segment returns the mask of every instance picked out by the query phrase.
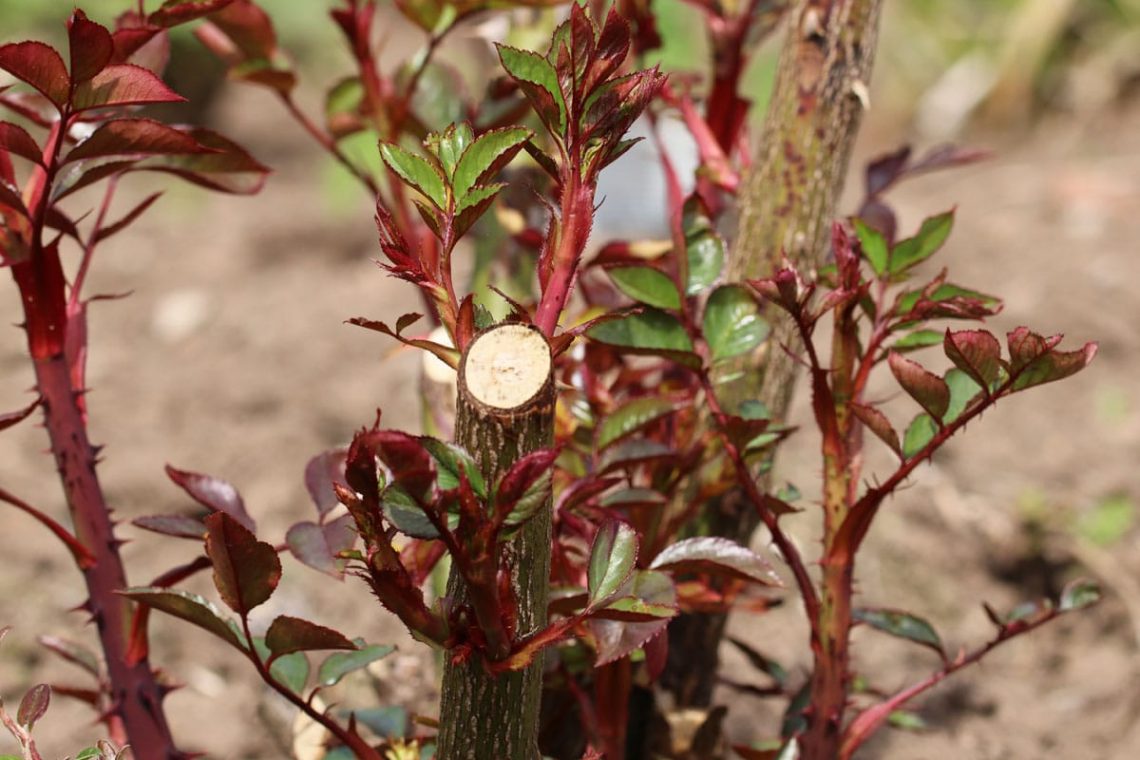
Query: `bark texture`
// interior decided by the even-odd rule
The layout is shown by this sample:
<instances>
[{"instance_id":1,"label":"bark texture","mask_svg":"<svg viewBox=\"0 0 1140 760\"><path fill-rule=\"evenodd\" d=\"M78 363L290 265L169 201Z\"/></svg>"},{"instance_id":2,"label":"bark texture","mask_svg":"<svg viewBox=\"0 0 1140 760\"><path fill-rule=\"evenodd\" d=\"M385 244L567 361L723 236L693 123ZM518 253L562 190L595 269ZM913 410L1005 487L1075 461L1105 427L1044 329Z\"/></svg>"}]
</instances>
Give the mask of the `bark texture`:
<instances>
[{"instance_id":1,"label":"bark texture","mask_svg":"<svg viewBox=\"0 0 1140 760\"><path fill-rule=\"evenodd\" d=\"M443 680L439 737L439 760L539 760L537 739L543 670L541 656L525 670L497 675L488 674L479 656L459 665L446 664ZM505 408L482 402L468 386L470 348L460 364L455 440L473 454L489 485L524 454L553 445L554 383L550 370L534 394L517 406ZM549 501L507 546L511 583L518 601L517 638L545 626L550 569L551 515ZM468 600L465 583L454 570L448 581L448 596L460 604ZM549 360L549 348L539 331L517 325L496 326L475 337L472 348L492 330L530 330L541 339ZM514 357L500 357L496 364L508 373Z\"/></svg>"},{"instance_id":2,"label":"bark texture","mask_svg":"<svg viewBox=\"0 0 1140 760\"><path fill-rule=\"evenodd\" d=\"M868 106L868 88L877 37L881 0L799 0L791 11L771 102L754 155L756 160L739 197L739 220L728 271L730 281L765 277L779 266L784 255L797 265L819 264L826 260L829 234L863 111ZM723 377L741 376L721 385L721 403L731 412L744 400L759 399L777 421L784 420L793 391L796 365L781 345L795 346L791 326L774 312L767 315L773 322L772 334L758 352L741 363L724 369ZM705 707L710 704L717 670L716 657L725 626L725 615L684 615L670 627L671 660L663 681L681 707ZM747 544L759 520L748 500L734 490L704 508L702 533L726 536ZM702 668L693 667L693 654L701 651Z\"/></svg>"}]
</instances>

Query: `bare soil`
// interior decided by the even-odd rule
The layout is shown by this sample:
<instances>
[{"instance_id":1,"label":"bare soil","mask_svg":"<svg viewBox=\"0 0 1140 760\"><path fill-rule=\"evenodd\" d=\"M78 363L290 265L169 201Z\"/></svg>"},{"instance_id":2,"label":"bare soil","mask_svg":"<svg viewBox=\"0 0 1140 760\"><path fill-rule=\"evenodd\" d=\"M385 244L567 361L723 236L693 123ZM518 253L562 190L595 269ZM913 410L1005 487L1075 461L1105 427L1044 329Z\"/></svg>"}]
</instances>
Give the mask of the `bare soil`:
<instances>
[{"instance_id":1,"label":"bare soil","mask_svg":"<svg viewBox=\"0 0 1140 760\"><path fill-rule=\"evenodd\" d=\"M1031 133L980 139L998 151L994 161L905 184L894 196L907 229L926 215L958 203L958 223L945 257L955 281L1005 296L1007 308L990 326L1000 333L1024 323L1047 332L1066 331L1070 345L1099 339L1100 355L1085 375L1011 400L974 425L885 509L858 573L863 603L908 609L933 621L951 648L981 643L991 632L980 603L1002 608L1057 590L1066 579L1083 574L1101 579L1108 591L1102 605L1010 645L937 689L917 705L929 728L920 733L888 731L862 754L890 760L1076 758L1129 760L1139 755L1140 546L1134 528L1103 546L1081 538L1073 523L1112 494L1140 501L1140 350L1137 245L1140 240L1140 132L1135 108L1085 123L1044 124ZM381 407L388 426L415 429L419 422L416 357L343 320L359 315L390 320L419 306L415 293L378 271L371 210L363 197L328 201L326 164L268 98L244 88L228 95L217 118L278 171L260 197L239 200L175 188L146 219L101 252L92 292L133 292L129 298L93 306L89 401L95 438L107 446L100 474L120 519L176 509L186 501L161 473L165 462L227 478L239 486L263 536L279 539L291 522L311 516L300 473L310 455L346 440ZM153 621L154 660L185 686L168 699L169 713L183 745L219 758L280 758L290 711L266 693L248 666L207 634L161 617ZM78 577L64 552L37 526L13 510L0 510L0 623L15 625L0 654L0 686L10 705L37 680L79 681L79 672L46 657L33 641L41 633L95 641L80 615L64 612L82 601ZM349 634L400 645L381 699L423 709L434 700L431 658L353 581L340 584L287 560L285 581L259 619L284 612L338 625ZM0 436L0 483L58 516L64 511L41 429L27 423ZM938 666L931 653L861 630L856 641L859 669L876 689L895 690ZM801 612L791 598L785 608L763 617L734 617L731 631L803 673L806 648ZM196 554L196 546L123 526L126 561L136 584ZM74 753L101 734L88 713L59 699L38 730L46 758ZM0 339L0 410L24 405L32 380L18 329ZM775 706L724 690L733 741L767 737L779 729ZM805 426L780 459L784 476L806 489L818 470L814 438ZM818 534L810 508L793 529L810 554ZM864 156L895 147L872 123L861 151ZM9 286L0 305L0 323L19 321L15 290ZM738 680L751 680L737 652L726 648L723 660ZM806 402L799 400L797 418L809 422ZM189 587L205 592L209 579L199 577ZM130 183L141 194L148 180Z\"/></svg>"}]
</instances>

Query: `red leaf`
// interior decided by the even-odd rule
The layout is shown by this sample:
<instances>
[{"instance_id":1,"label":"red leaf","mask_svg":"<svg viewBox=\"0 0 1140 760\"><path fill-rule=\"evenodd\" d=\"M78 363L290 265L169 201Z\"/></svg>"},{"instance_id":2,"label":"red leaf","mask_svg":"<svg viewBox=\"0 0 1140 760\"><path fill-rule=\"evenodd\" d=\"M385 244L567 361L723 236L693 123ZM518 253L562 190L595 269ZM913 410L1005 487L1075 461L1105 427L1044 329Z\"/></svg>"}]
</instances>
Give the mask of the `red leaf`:
<instances>
[{"instance_id":1,"label":"red leaf","mask_svg":"<svg viewBox=\"0 0 1140 760\"><path fill-rule=\"evenodd\" d=\"M25 158L37 164L42 165L42 156L40 148L28 132L18 125L4 121L0 123L0 149Z\"/></svg>"},{"instance_id":2,"label":"red leaf","mask_svg":"<svg viewBox=\"0 0 1140 760\"><path fill-rule=\"evenodd\" d=\"M435 482L436 474L434 460L418 438L399 431L389 430L381 430L373 433L378 456L391 472L393 482L397 483L412 497L418 499L425 498Z\"/></svg>"},{"instance_id":3,"label":"red leaf","mask_svg":"<svg viewBox=\"0 0 1140 760\"><path fill-rule=\"evenodd\" d=\"M56 106L61 108L68 100L70 88L70 82L66 67L58 52L46 44L36 41L28 41L0 46L0 68L7 71L18 79L30 85L44 95Z\"/></svg>"},{"instance_id":4,"label":"red leaf","mask_svg":"<svg viewBox=\"0 0 1140 760\"><path fill-rule=\"evenodd\" d=\"M853 414L881 440L885 443L898 455L902 456L901 447L898 435L885 415L879 410L871 406L852 403L850 407Z\"/></svg>"},{"instance_id":5,"label":"red leaf","mask_svg":"<svg viewBox=\"0 0 1140 760\"><path fill-rule=\"evenodd\" d=\"M25 694L20 703L17 714L17 722L26 729L31 729L37 721L41 719L49 707L51 694L51 688L45 684L36 684Z\"/></svg>"},{"instance_id":6,"label":"red leaf","mask_svg":"<svg viewBox=\"0 0 1140 760\"><path fill-rule=\"evenodd\" d=\"M114 50L114 43L109 31L99 24L89 20L82 10L76 9L68 23L69 48L71 63L71 82L75 84L87 81L94 77L110 63Z\"/></svg>"},{"instance_id":7,"label":"red leaf","mask_svg":"<svg viewBox=\"0 0 1140 760\"><path fill-rule=\"evenodd\" d=\"M135 518L131 521L135 526L149 531L169 536L197 540L203 540L206 532L206 527L202 520L188 515L170 514L152 515Z\"/></svg>"},{"instance_id":8,"label":"red leaf","mask_svg":"<svg viewBox=\"0 0 1140 760\"><path fill-rule=\"evenodd\" d=\"M148 15L147 22L156 26L167 28L179 25L208 15L224 8L233 0L166 0L158 9Z\"/></svg>"},{"instance_id":9,"label":"red leaf","mask_svg":"<svg viewBox=\"0 0 1140 760\"><path fill-rule=\"evenodd\" d=\"M280 580L281 566L276 552L272 545L257 540L252 533L224 512L216 512L206 518L206 552L214 566L214 582L224 602L243 618L254 608L268 600Z\"/></svg>"},{"instance_id":10,"label":"red leaf","mask_svg":"<svg viewBox=\"0 0 1140 760\"><path fill-rule=\"evenodd\" d=\"M323 452L309 460L305 467L304 478L306 488L319 513L322 517L339 504L333 483L347 484L345 477L345 466L348 447L341 447Z\"/></svg>"},{"instance_id":11,"label":"red leaf","mask_svg":"<svg viewBox=\"0 0 1140 760\"><path fill-rule=\"evenodd\" d=\"M1085 368L1091 362L1098 350L1097 343L1087 343L1080 350L1066 352L1056 351L1055 347L1060 343L1062 336L1058 335L1046 338L1031 332L1026 327L1020 327L1008 334L1008 343L1011 359L1011 373L1014 377L1011 389L1018 391L1037 385L1066 378Z\"/></svg>"},{"instance_id":12,"label":"red leaf","mask_svg":"<svg viewBox=\"0 0 1140 760\"><path fill-rule=\"evenodd\" d=\"M210 130L197 128L189 131L190 136L200 144L214 151L209 153L156 156L139 163L136 169L166 172L203 187L221 192L237 194L253 194L258 192L264 184L270 170L251 156L246 150L236 143Z\"/></svg>"},{"instance_id":13,"label":"red leaf","mask_svg":"<svg viewBox=\"0 0 1140 760\"><path fill-rule=\"evenodd\" d=\"M251 531L256 530L255 523L246 510L243 500L235 487L226 481L202 474L188 471L181 471L167 464L165 468L167 476L197 502L215 512L225 513Z\"/></svg>"},{"instance_id":14,"label":"red leaf","mask_svg":"<svg viewBox=\"0 0 1140 760\"><path fill-rule=\"evenodd\" d=\"M865 192L868 197L873 197L883 192L903 174L911 153L911 147L904 146L895 152L880 157L872 161L868 166L866 170Z\"/></svg>"},{"instance_id":15,"label":"red leaf","mask_svg":"<svg viewBox=\"0 0 1140 760\"><path fill-rule=\"evenodd\" d=\"M158 28L147 26L132 26L116 29L112 34L114 49L111 63L120 64L134 62L135 54L150 43L162 31Z\"/></svg>"},{"instance_id":16,"label":"red leaf","mask_svg":"<svg viewBox=\"0 0 1140 760\"><path fill-rule=\"evenodd\" d=\"M358 646L338 631L295 617L280 615L273 621L266 632L265 643L272 654L273 659L296 652L306 651L339 650L357 650Z\"/></svg>"},{"instance_id":17,"label":"red leaf","mask_svg":"<svg viewBox=\"0 0 1140 760\"><path fill-rule=\"evenodd\" d=\"M113 64L105 68L91 79L78 85L72 96L72 106L75 111L101 107L170 102L185 102L185 98L173 91L152 71L134 64Z\"/></svg>"},{"instance_id":18,"label":"red leaf","mask_svg":"<svg viewBox=\"0 0 1140 760\"><path fill-rule=\"evenodd\" d=\"M354 520L351 515L344 515L324 526L311 522L303 522L293 525L286 534L286 543L294 557L307 566L338 579L343 578L345 561L338 557L338 553L351 549L357 537Z\"/></svg>"},{"instance_id":19,"label":"red leaf","mask_svg":"<svg viewBox=\"0 0 1140 760\"><path fill-rule=\"evenodd\" d=\"M213 15L211 22L224 32L243 55L245 59L272 59L277 49L277 39L271 20L265 11L249 0L235 0Z\"/></svg>"},{"instance_id":20,"label":"red leaf","mask_svg":"<svg viewBox=\"0 0 1140 760\"><path fill-rule=\"evenodd\" d=\"M38 398L26 407L17 411L8 413L0 414L0 431L8 428L20 422L27 417L39 406L42 399Z\"/></svg>"},{"instance_id":21,"label":"red leaf","mask_svg":"<svg viewBox=\"0 0 1140 760\"><path fill-rule=\"evenodd\" d=\"M888 363L897 380L907 393L913 398L936 420L941 420L948 408L950 396L948 386L944 380L923 368L920 364L904 357L893 350L888 357Z\"/></svg>"},{"instance_id":22,"label":"red leaf","mask_svg":"<svg viewBox=\"0 0 1140 760\"><path fill-rule=\"evenodd\" d=\"M115 156L207 154L219 152L198 143L190 134L154 120L142 118L115 119L107 122L69 152L63 163L87 159Z\"/></svg>"},{"instance_id":23,"label":"red leaf","mask_svg":"<svg viewBox=\"0 0 1140 760\"><path fill-rule=\"evenodd\" d=\"M944 350L948 358L987 391L992 389L1001 379L1003 368L1000 344L994 335L984 330L965 330L953 332L946 330L944 341Z\"/></svg>"},{"instance_id":24,"label":"red leaf","mask_svg":"<svg viewBox=\"0 0 1140 760\"><path fill-rule=\"evenodd\" d=\"M640 622L630 623L613 620L591 619L587 623L594 638L596 649L596 666L600 666L617 660L627 656L669 627L670 619L665 619L648 622Z\"/></svg>"}]
</instances>

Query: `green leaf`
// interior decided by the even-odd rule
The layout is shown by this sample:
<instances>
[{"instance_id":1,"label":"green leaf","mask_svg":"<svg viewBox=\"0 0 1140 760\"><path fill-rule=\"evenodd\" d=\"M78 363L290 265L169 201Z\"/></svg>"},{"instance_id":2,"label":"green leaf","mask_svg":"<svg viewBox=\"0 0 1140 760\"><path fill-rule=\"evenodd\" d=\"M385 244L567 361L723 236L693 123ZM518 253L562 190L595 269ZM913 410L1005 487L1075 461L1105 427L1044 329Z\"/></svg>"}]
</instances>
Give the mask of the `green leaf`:
<instances>
[{"instance_id":1,"label":"green leaf","mask_svg":"<svg viewBox=\"0 0 1140 760\"><path fill-rule=\"evenodd\" d=\"M487 496L487 488L481 471L470 454L457 444L444 442L427 436L421 436L419 441L435 460L437 465L437 485L442 491L459 487L459 473L462 469L476 495L485 500Z\"/></svg>"},{"instance_id":2,"label":"green leaf","mask_svg":"<svg viewBox=\"0 0 1140 760\"><path fill-rule=\"evenodd\" d=\"M1081 515L1077 521L1076 530L1083 537L1101 546L1109 546L1117 542L1131 530L1135 522L1136 510L1134 502L1125 494L1121 493L1102 499L1089 511Z\"/></svg>"},{"instance_id":3,"label":"green leaf","mask_svg":"<svg viewBox=\"0 0 1140 760\"><path fill-rule=\"evenodd\" d=\"M630 525L616 521L611 521L604 524L597 532L591 550L588 569L588 594L589 606L594 607L603 604L616 594L632 573L637 558L638 542L636 531Z\"/></svg>"},{"instance_id":4,"label":"green leaf","mask_svg":"<svg viewBox=\"0 0 1140 760\"><path fill-rule=\"evenodd\" d=\"M304 653L298 651L275 659L269 668L270 674L292 692L296 694L301 694L307 684L311 668L309 661ZM268 662L272 655L264 637L254 637L253 642L254 649L261 662Z\"/></svg>"},{"instance_id":5,"label":"green leaf","mask_svg":"<svg viewBox=\"0 0 1140 760\"><path fill-rule=\"evenodd\" d=\"M909 333L891 345L891 350L901 353L916 350L930 346L942 344L944 339L944 334L936 330L920 329Z\"/></svg>"},{"instance_id":6,"label":"green leaf","mask_svg":"<svg viewBox=\"0 0 1140 760\"><path fill-rule=\"evenodd\" d=\"M769 332L769 324L761 317L759 305L747 289L739 285L725 285L715 290L709 298L705 311L702 329L709 346L712 362L719 361L743 354L760 345Z\"/></svg>"},{"instance_id":7,"label":"green leaf","mask_svg":"<svg viewBox=\"0 0 1140 760\"><path fill-rule=\"evenodd\" d=\"M681 298L676 286L669 276L658 270L648 266L624 266L609 268L606 272L617 288L634 300L660 309L677 310L681 305Z\"/></svg>"},{"instance_id":8,"label":"green leaf","mask_svg":"<svg viewBox=\"0 0 1140 760\"><path fill-rule=\"evenodd\" d=\"M644 622L674 618L679 612L676 601L676 592L673 580L664 572L639 570L634 572L618 593L617 597L592 614L593 618L631 622Z\"/></svg>"},{"instance_id":9,"label":"green leaf","mask_svg":"<svg viewBox=\"0 0 1140 760\"><path fill-rule=\"evenodd\" d=\"M443 210L447 208L447 193L443 177L427 160L408 151L393 143L382 143L380 147L381 155L387 165L407 183L418 190L433 202L438 209Z\"/></svg>"},{"instance_id":10,"label":"green leaf","mask_svg":"<svg viewBox=\"0 0 1140 760\"><path fill-rule=\"evenodd\" d=\"M553 466L529 485L520 498L516 502L504 521L504 526L509 529L523 525L528 521L542 508L546 506L551 496L551 485L553 477ZM512 531L506 530L503 537L510 536Z\"/></svg>"},{"instance_id":11,"label":"green leaf","mask_svg":"<svg viewBox=\"0 0 1140 760\"><path fill-rule=\"evenodd\" d=\"M904 457L909 459L923 449L934 437L938 431L938 425L929 414L924 413L917 416L908 427L905 433L902 447Z\"/></svg>"},{"instance_id":12,"label":"green leaf","mask_svg":"<svg viewBox=\"0 0 1140 760\"><path fill-rule=\"evenodd\" d=\"M410 537L424 539L439 539L439 533L422 509L407 493L397 486L391 486L383 492L381 507L386 518L401 532ZM454 529L458 524L459 514L449 513L447 517L449 529Z\"/></svg>"},{"instance_id":13,"label":"green leaf","mask_svg":"<svg viewBox=\"0 0 1140 760\"><path fill-rule=\"evenodd\" d=\"M1062 592L1059 603L1059 610L1064 611L1071 611L1086 608L1100 601L1102 597L1102 590L1097 582L1087 579L1078 579L1066 585Z\"/></svg>"},{"instance_id":14,"label":"green leaf","mask_svg":"<svg viewBox=\"0 0 1140 760\"><path fill-rule=\"evenodd\" d=\"M860 219L856 218L852 221L864 255L876 275L882 275L887 268L889 253L887 241L881 233L866 224Z\"/></svg>"},{"instance_id":15,"label":"green leaf","mask_svg":"<svg viewBox=\"0 0 1140 760\"><path fill-rule=\"evenodd\" d=\"M972 401L981 393L982 389L974 379L960 369L952 368L944 375L944 380L949 389L949 403L943 418L946 425L954 421L967 409Z\"/></svg>"},{"instance_id":16,"label":"green leaf","mask_svg":"<svg viewBox=\"0 0 1140 760\"><path fill-rule=\"evenodd\" d=\"M674 410L674 404L660 397L643 397L631 401L604 417L597 434L597 447L600 451L613 443L638 430Z\"/></svg>"},{"instance_id":17,"label":"green leaf","mask_svg":"<svg viewBox=\"0 0 1140 760\"><path fill-rule=\"evenodd\" d=\"M363 724L378 736L389 740L406 738L408 733L409 717L407 709L399 706L390 706L364 709L352 711L358 723Z\"/></svg>"},{"instance_id":18,"label":"green leaf","mask_svg":"<svg viewBox=\"0 0 1140 760\"><path fill-rule=\"evenodd\" d=\"M331 655L323 661L318 671L317 682L322 687L330 687L336 684L345 676L389 655L396 649L392 645L370 645L353 652L339 653Z\"/></svg>"},{"instance_id":19,"label":"green leaf","mask_svg":"<svg viewBox=\"0 0 1140 760\"><path fill-rule=\"evenodd\" d=\"M945 652L939 636L932 626L925 620L909 613L896 610L877 608L857 608L853 614L855 620L866 624L876 629L902 639L907 640L934 650L945 659Z\"/></svg>"},{"instance_id":20,"label":"green leaf","mask_svg":"<svg viewBox=\"0 0 1140 760\"><path fill-rule=\"evenodd\" d=\"M927 729L928 725L924 719L916 713L905 710L893 710L888 717L888 722L890 726L904 730L915 731L921 731Z\"/></svg>"},{"instance_id":21,"label":"green leaf","mask_svg":"<svg viewBox=\"0 0 1140 760\"><path fill-rule=\"evenodd\" d=\"M137 602L179 618L210 632L240 650L246 651L233 623L224 619L212 604L200 596L182 590L153 587L134 587L120 593Z\"/></svg>"},{"instance_id":22,"label":"green leaf","mask_svg":"<svg viewBox=\"0 0 1140 760\"><path fill-rule=\"evenodd\" d=\"M705 214L697 210L698 205L686 203L683 222L685 235L688 273L686 288L686 295L692 296L701 293L715 282L721 274L726 256L726 246L724 240L713 228L710 220Z\"/></svg>"},{"instance_id":23,"label":"green leaf","mask_svg":"<svg viewBox=\"0 0 1140 760\"><path fill-rule=\"evenodd\" d=\"M693 345L680 322L673 316L654 309L648 309L642 312L598 324L587 331L588 336L601 342L644 352L670 355L692 353Z\"/></svg>"},{"instance_id":24,"label":"green leaf","mask_svg":"<svg viewBox=\"0 0 1140 760\"><path fill-rule=\"evenodd\" d=\"M488 180L514 157L532 135L530 130L520 127L487 131L465 149L455 169L453 184L454 193L458 203L462 201L470 190Z\"/></svg>"},{"instance_id":25,"label":"green leaf","mask_svg":"<svg viewBox=\"0 0 1140 760\"><path fill-rule=\"evenodd\" d=\"M925 260L935 253L943 244L949 235L954 222L954 211L924 219L919 231L914 237L898 242L891 251L889 262L889 270L892 275L897 275Z\"/></svg>"},{"instance_id":26,"label":"green leaf","mask_svg":"<svg viewBox=\"0 0 1140 760\"><path fill-rule=\"evenodd\" d=\"M524 91L534 102L540 113L547 118L554 117L549 125L560 136L565 134L567 125L566 105L560 88L556 71L547 59L531 51L521 50L501 44L497 46L501 63L510 76L520 83L526 83L537 86L538 92L532 87L523 87ZM552 102L548 105L539 98L542 92ZM555 113L542 113L549 110L550 105L557 109Z\"/></svg>"},{"instance_id":27,"label":"green leaf","mask_svg":"<svg viewBox=\"0 0 1140 760\"><path fill-rule=\"evenodd\" d=\"M934 310L928 318L943 317L952 318L977 317L995 314L1001 307L1001 300L992 296L953 284L945 283L938 286L924 297L937 304L948 304L947 306ZM905 317L917 304L923 296L922 288L899 294L895 309L897 315ZM954 304L961 304L964 308L950 308Z\"/></svg>"},{"instance_id":28,"label":"green leaf","mask_svg":"<svg viewBox=\"0 0 1140 760\"><path fill-rule=\"evenodd\" d=\"M439 160L447 177L452 178L454 183L455 170L464 151L474 140L474 135L470 124L465 122L448 126L443 133L431 133L425 139L424 144ZM462 194L456 193L457 197Z\"/></svg>"}]
</instances>

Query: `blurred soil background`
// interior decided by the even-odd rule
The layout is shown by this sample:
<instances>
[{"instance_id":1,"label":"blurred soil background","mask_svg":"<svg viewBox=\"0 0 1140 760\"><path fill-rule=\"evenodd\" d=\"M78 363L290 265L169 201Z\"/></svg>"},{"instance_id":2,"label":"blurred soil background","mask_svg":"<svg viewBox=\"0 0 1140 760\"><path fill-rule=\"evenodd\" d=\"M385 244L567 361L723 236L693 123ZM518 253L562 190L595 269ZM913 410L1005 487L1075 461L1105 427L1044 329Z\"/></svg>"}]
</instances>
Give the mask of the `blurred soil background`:
<instances>
[{"instance_id":1,"label":"blurred soil background","mask_svg":"<svg viewBox=\"0 0 1140 760\"><path fill-rule=\"evenodd\" d=\"M916 707L925 729L887 732L860 756L893 760L1075 758L1131 760L1140 752L1140 548L1135 518L1140 494L1140 265L1140 5L1134 0L890 0L871 95L844 211L853 210L866 160L908 142L921 149L949 139L995 152L990 161L908 182L892 194L906 231L925 216L957 205L957 224L941 262L958 283L1003 296L1007 308L989 326L1000 333L1025 323L1045 333L1065 331L1070 347L1098 339L1101 351L1090 371L1004 404L957 439L886 508L859 567L862 602L911 610L935 623L950 649L979 644L992 634L980 603L1002 608L1057 591L1070 577L1092 576L1107 588L1103 604L1013 643L935 690ZM181 93L214 98L194 115L242 142L276 171L259 197L230 198L135 174L122 198L168 187L156 210L99 252L90 291L132 295L92 307L89 403L95 440L106 445L100 476L120 519L177 509L187 501L162 473L164 463L221 476L239 487L266 540L280 540L291 523L312 516L301 475L309 456L345 441L381 407L388 427L419 428L418 357L343 321L356 315L391 320L420 306L415 292L378 271L371 204L262 90L233 85L212 89L217 70L187 42L184 62L200 80L173 79ZM159 615L152 621L154 660L185 686L168 699L168 711L183 746L220 758L280 758L289 754L291 711L264 690L249 665L204 633ZM14 625L0 652L0 691L10 704L33 682L78 680L78 672L46 655L34 641L42 633L95 642L71 608L83 601L80 578L59 546L21 513L0 509L0 623ZM301 615L400 650L346 687L342 699L430 712L435 701L434 664L357 582L338 583L288 559L282 588L258 615L264 623L280 612ZM319 3L268 2L307 82L303 100L318 110L321 89L348 66ZM58 516L65 512L42 430L27 423L0 437L0 484ZM619 161L595 241L657 222L642 209L659 206L651 152ZM856 634L857 661L871 688L893 691L938 667L931 654L866 630ZM791 598L785 607L762 617L736 616L730 631L802 676L807 662L802 612ZM194 545L121 526L130 579L139 584L196 554ZM0 39L59 38L71 2L0 0ZM47 758L63 758L101 735L85 709L58 698L37 732ZM728 733L738 743L768 737L779 729L777 706L724 689ZM21 333L13 327L0 340L0 410L24 405L32 379ZM779 470L810 497L818 456L802 392L793 419L805 425L782 452ZM664 65L678 69L701 59L689 9L675 0L658 0L666 13ZM774 48L759 53L750 80L760 102L772 78ZM763 683L728 645L723 664L736 681ZM811 551L818 537L811 509L795 520L794 535ZM394 41L393 63L414 36L394 19L381 33ZM9 285L0 299L0 323L19 322L16 290ZM108 24L123 2L87 2L88 15ZM449 48L487 55L475 38ZM208 577L188 585L206 594Z\"/></svg>"}]
</instances>

